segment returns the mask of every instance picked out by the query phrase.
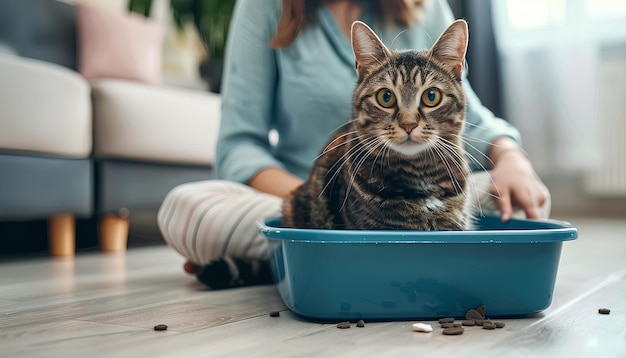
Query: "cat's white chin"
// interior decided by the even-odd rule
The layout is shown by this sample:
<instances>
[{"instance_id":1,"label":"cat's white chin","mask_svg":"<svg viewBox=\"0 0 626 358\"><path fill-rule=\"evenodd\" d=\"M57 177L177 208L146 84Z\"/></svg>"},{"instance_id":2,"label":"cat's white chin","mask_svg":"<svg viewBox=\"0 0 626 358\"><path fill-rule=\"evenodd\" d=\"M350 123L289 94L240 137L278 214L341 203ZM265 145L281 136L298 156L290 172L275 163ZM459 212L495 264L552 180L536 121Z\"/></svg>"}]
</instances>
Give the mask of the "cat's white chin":
<instances>
[{"instance_id":1,"label":"cat's white chin","mask_svg":"<svg viewBox=\"0 0 626 358\"><path fill-rule=\"evenodd\" d=\"M401 143L395 143L391 144L391 149L405 156L412 157L416 156L429 148L428 144L424 143L418 143L411 140L407 140Z\"/></svg>"}]
</instances>

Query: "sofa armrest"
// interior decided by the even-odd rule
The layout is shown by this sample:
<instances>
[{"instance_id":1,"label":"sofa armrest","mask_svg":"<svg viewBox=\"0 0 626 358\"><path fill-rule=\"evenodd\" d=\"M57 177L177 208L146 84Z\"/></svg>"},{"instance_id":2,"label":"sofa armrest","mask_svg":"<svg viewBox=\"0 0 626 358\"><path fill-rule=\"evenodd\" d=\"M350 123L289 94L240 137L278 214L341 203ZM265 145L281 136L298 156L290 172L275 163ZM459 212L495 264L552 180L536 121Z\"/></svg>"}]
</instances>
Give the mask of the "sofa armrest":
<instances>
[{"instance_id":1,"label":"sofa armrest","mask_svg":"<svg viewBox=\"0 0 626 358\"><path fill-rule=\"evenodd\" d=\"M22 151L81 158L89 157L92 149L92 130L90 88L88 83L78 73L61 66L37 60L11 55L0 55L0 118L0 151L21 152Z\"/></svg>"},{"instance_id":2,"label":"sofa armrest","mask_svg":"<svg viewBox=\"0 0 626 358\"><path fill-rule=\"evenodd\" d=\"M104 79L92 82L92 94L94 110L95 142L95 157L101 159L113 158L179 164L207 165L212 166L215 161L215 151L221 111L221 96L212 93L171 87L147 85L135 82L113 79Z\"/></svg>"}]
</instances>

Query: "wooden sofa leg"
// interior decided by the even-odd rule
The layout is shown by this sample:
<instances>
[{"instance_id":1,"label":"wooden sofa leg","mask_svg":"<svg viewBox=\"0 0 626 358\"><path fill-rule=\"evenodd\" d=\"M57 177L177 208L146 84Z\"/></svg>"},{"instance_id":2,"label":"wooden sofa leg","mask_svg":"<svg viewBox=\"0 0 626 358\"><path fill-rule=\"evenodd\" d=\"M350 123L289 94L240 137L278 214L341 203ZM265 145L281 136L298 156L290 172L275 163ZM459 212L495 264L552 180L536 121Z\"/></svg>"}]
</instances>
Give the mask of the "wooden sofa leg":
<instances>
[{"instance_id":1,"label":"wooden sofa leg","mask_svg":"<svg viewBox=\"0 0 626 358\"><path fill-rule=\"evenodd\" d=\"M122 252L126 250L129 230L129 221L127 217L116 215L105 215L100 219L99 226L99 235L100 249L105 252Z\"/></svg>"},{"instance_id":2,"label":"wooden sofa leg","mask_svg":"<svg viewBox=\"0 0 626 358\"><path fill-rule=\"evenodd\" d=\"M51 216L48 221L49 251L52 256L60 257L67 256L74 256L75 252L75 220L73 215L69 214Z\"/></svg>"}]
</instances>

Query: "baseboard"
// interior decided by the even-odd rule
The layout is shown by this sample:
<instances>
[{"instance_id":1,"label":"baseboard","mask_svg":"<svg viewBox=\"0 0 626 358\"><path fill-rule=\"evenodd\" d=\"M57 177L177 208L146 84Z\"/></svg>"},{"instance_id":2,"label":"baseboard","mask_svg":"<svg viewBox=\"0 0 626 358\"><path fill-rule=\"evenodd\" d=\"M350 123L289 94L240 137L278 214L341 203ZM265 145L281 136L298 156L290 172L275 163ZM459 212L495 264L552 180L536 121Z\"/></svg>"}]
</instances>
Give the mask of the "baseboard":
<instances>
[{"instance_id":1,"label":"baseboard","mask_svg":"<svg viewBox=\"0 0 626 358\"><path fill-rule=\"evenodd\" d=\"M584 187L584 183L582 175L570 174L552 174L548 175L542 175L542 179L549 189L552 197L552 212L551 216L555 218L571 216L605 217L610 218L626 218L626 198L612 197L598 197L585 193Z\"/></svg>"}]
</instances>

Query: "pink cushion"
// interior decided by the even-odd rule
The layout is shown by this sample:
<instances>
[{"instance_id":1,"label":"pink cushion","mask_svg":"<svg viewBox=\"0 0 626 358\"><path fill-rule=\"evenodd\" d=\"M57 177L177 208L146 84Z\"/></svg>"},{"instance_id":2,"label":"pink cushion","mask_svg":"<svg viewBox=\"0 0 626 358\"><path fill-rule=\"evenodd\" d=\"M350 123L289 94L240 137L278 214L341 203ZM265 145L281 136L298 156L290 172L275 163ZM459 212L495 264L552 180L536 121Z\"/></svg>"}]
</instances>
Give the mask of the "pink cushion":
<instances>
[{"instance_id":1,"label":"pink cushion","mask_svg":"<svg viewBox=\"0 0 626 358\"><path fill-rule=\"evenodd\" d=\"M78 71L89 80L100 78L116 78L132 80L153 84L158 84L161 79L161 66L162 48L164 33L163 28L157 23L138 14L122 12L89 3L82 2L77 5L77 21L79 52Z\"/></svg>"}]
</instances>

